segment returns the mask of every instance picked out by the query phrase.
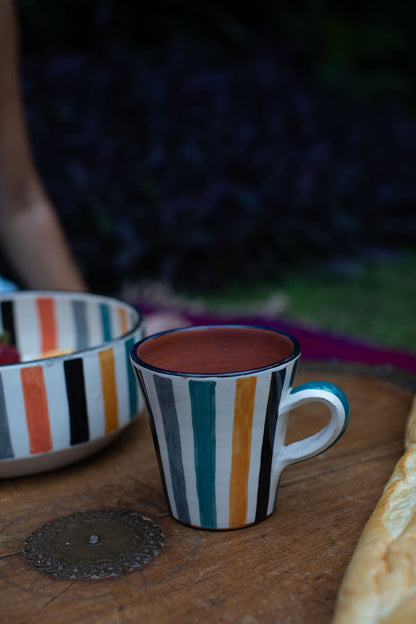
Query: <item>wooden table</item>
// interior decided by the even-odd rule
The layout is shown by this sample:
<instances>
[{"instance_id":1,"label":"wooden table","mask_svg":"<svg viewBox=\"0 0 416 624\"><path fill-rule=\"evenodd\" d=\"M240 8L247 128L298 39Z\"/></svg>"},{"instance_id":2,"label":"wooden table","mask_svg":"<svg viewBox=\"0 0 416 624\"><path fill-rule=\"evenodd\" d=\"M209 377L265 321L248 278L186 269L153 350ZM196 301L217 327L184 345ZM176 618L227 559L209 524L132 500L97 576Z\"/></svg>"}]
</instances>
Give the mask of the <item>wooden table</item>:
<instances>
[{"instance_id":1,"label":"wooden table","mask_svg":"<svg viewBox=\"0 0 416 624\"><path fill-rule=\"evenodd\" d=\"M341 580L362 529L376 503L396 461L402 453L404 428L415 388L390 378L390 370L384 378L367 369L339 370L336 364L312 366L304 365L296 383L322 378L335 383L344 389L351 403L351 423L342 440L320 457L289 467L282 476L276 513L255 527L229 532L206 532L185 527L169 518L164 500L147 421L144 414L107 449L79 464L42 475L6 480L0 483L0 622L56 624L60 622L174 624L198 624L206 622L225 622L247 624L274 624L329 623ZM112 578L81 580L61 580L36 569L23 557L22 548L25 538L46 522L79 511L108 508L133 509L151 518L165 533L165 546L155 560L140 570ZM289 433L290 441L313 431L327 419L325 408L312 404L305 419L305 407L294 410Z\"/></svg>"}]
</instances>

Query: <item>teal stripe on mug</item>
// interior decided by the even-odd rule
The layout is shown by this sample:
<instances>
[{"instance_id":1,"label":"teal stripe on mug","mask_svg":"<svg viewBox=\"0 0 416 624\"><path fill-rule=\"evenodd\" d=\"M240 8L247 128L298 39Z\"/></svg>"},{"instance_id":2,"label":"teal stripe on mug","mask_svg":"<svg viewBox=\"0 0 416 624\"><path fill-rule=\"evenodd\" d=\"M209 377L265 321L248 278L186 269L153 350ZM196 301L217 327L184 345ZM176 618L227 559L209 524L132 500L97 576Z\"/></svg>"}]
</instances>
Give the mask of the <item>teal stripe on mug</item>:
<instances>
[{"instance_id":1,"label":"teal stripe on mug","mask_svg":"<svg viewBox=\"0 0 416 624\"><path fill-rule=\"evenodd\" d=\"M180 434L173 390L173 385L171 380L154 374L153 378L162 417L166 444L167 448L173 493L178 516L186 523L190 523L188 504L186 496L186 489Z\"/></svg>"},{"instance_id":2,"label":"teal stripe on mug","mask_svg":"<svg viewBox=\"0 0 416 624\"><path fill-rule=\"evenodd\" d=\"M216 421L215 398L216 381L209 381L189 380L189 389L191 402L195 457L196 484L200 515L201 526L214 529L217 527L217 519L215 493L216 453L216 438L215 427Z\"/></svg>"}]
</instances>

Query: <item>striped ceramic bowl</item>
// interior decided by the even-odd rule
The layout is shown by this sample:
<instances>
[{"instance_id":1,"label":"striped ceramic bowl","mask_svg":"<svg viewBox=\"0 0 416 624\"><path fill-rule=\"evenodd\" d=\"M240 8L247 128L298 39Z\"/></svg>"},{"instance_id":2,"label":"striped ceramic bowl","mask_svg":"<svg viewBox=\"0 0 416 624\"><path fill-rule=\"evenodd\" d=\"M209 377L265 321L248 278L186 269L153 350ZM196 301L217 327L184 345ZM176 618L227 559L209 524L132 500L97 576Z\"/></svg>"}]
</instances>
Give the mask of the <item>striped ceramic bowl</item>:
<instances>
[{"instance_id":1,"label":"striped ceramic bowl","mask_svg":"<svg viewBox=\"0 0 416 624\"><path fill-rule=\"evenodd\" d=\"M144 327L142 315L136 308L118 299L85 293L22 291L0 296L0 333L7 333L20 354L20 363L0 365L0 478L4 478L46 471L80 460L108 444L141 410L141 401L129 359L129 351L133 344L143 337Z\"/></svg>"}]
</instances>

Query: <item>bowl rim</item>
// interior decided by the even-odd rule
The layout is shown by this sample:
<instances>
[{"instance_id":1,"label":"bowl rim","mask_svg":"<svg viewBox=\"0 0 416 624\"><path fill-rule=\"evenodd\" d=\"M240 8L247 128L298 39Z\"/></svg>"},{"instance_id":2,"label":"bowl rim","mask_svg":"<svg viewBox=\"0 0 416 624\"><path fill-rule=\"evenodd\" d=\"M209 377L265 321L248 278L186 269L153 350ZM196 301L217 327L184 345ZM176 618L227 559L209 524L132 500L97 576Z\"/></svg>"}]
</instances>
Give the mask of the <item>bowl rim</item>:
<instances>
[{"instance_id":1,"label":"bowl rim","mask_svg":"<svg viewBox=\"0 0 416 624\"><path fill-rule=\"evenodd\" d=\"M141 326L144 330L144 313L139 307L116 296L82 291L43 289L38 290L34 289L8 292L0 294L0 304L4 301L11 301L19 299L32 299L43 295L45 296L68 299L80 298L81 299L106 302L112 302L116 304L121 305L137 316L136 320L132 328L127 332L117 337L94 346L87 347L59 355L54 355L17 362L5 364L0 364L0 371L12 367L18 367L33 366L34 361L41 365L45 364L50 365L50 360L62 361L62 359L69 359L80 357L80 354L88 354L108 348L135 335L135 334Z\"/></svg>"}]
</instances>

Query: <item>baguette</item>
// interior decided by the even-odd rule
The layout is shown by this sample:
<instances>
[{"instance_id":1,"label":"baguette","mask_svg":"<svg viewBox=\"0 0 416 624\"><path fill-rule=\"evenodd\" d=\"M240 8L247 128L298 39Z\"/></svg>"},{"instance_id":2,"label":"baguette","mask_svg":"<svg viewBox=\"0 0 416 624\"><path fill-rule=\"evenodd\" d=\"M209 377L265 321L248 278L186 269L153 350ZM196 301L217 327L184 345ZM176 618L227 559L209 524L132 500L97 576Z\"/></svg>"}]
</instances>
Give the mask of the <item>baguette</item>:
<instances>
[{"instance_id":1,"label":"baguette","mask_svg":"<svg viewBox=\"0 0 416 624\"><path fill-rule=\"evenodd\" d=\"M362 533L347 569L339 591L332 624L416 624L416 399L415 397L406 425L404 452L394 469L391 477L387 483L379 500Z\"/></svg>"}]
</instances>

